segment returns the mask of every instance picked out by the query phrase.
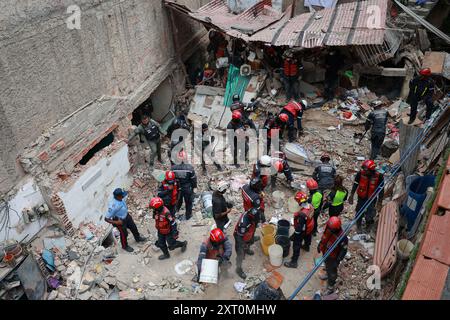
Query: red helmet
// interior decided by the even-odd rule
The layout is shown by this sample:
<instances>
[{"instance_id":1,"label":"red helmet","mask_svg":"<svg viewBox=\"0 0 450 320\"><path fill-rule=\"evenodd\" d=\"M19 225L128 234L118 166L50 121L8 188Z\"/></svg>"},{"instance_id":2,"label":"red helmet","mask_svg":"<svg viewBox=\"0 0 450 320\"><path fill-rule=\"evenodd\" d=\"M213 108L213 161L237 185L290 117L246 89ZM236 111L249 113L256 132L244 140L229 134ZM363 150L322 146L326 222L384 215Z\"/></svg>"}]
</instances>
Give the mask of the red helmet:
<instances>
[{"instance_id":1,"label":"red helmet","mask_svg":"<svg viewBox=\"0 0 450 320\"><path fill-rule=\"evenodd\" d=\"M311 178L306 181L307 188L310 190L317 190L318 188L318 184L316 180L312 178Z\"/></svg>"},{"instance_id":2,"label":"red helmet","mask_svg":"<svg viewBox=\"0 0 450 320\"><path fill-rule=\"evenodd\" d=\"M300 204L306 202L308 198L306 194L304 192L300 191L298 192L297 192L295 196L295 200Z\"/></svg>"},{"instance_id":3,"label":"red helmet","mask_svg":"<svg viewBox=\"0 0 450 320\"><path fill-rule=\"evenodd\" d=\"M218 228L214 228L216 229L211 230L210 234L210 238L211 242L216 243L220 243L224 241L225 240L225 236L222 230Z\"/></svg>"},{"instance_id":4,"label":"red helmet","mask_svg":"<svg viewBox=\"0 0 450 320\"><path fill-rule=\"evenodd\" d=\"M168 181L174 181L175 179L175 173L172 171L166 171L165 175L165 179Z\"/></svg>"},{"instance_id":5,"label":"red helmet","mask_svg":"<svg viewBox=\"0 0 450 320\"><path fill-rule=\"evenodd\" d=\"M332 230L337 230L341 229L341 221L337 216L334 216L330 217L327 223L327 227L331 229Z\"/></svg>"},{"instance_id":6,"label":"red helmet","mask_svg":"<svg viewBox=\"0 0 450 320\"><path fill-rule=\"evenodd\" d=\"M282 114L279 114L278 118L283 122L285 123L288 122L289 117L288 116L288 115L284 113L280 113Z\"/></svg>"},{"instance_id":7,"label":"red helmet","mask_svg":"<svg viewBox=\"0 0 450 320\"><path fill-rule=\"evenodd\" d=\"M157 209L161 208L164 204L162 199L159 197L155 197L150 200L150 202L149 207L153 209Z\"/></svg>"},{"instance_id":8,"label":"red helmet","mask_svg":"<svg viewBox=\"0 0 450 320\"><path fill-rule=\"evenodd\" d=\"M320 160L323 161L326 159L330 160L331 158L329 154L327 153L323 153L321 156Z\"/></svg>"},{"instance_id":9,"label":"red helmet","mask_svg":"<svg viewBox=\"0 0 450 320\"><path fill-rule=\"evenodd\" d=\"M279 160L277 160L274 164L274 166L277 172L282 172L284 168L283 162Z\"/></svg>"},{"instance_id":10,"label":"red helmet","mask_svg":"<svg viewBox=\"0 0 450 320\"><path fill-rule=\"evenodd\" d=\"M420 75L425 76L429 76L431 75L431 71L430 68L423 68L425 69L421 69L419 72Z\"/></svg>"},{"instance_id":11,"label":"red helmet","mask_svg":"<svg viewBox=\"0 0 450 320\"><path fill-rule=\"evenodd\" d=\"M237 120L242 118L242 115L240 111L236 110L232 112L232 118L233 120Z\"/></svg>"},{"instance_id":12,"label":"red helmet","mask_svg":"<svg viewBox=\"0 0 450 320\"><path fill-rule=\"evenodd\" d=\"M372 160L365 160L362 165L362 168L368 170L373 170L371 171L375 170L376 166L375 162Z\"/></svg>"}]
</instances>

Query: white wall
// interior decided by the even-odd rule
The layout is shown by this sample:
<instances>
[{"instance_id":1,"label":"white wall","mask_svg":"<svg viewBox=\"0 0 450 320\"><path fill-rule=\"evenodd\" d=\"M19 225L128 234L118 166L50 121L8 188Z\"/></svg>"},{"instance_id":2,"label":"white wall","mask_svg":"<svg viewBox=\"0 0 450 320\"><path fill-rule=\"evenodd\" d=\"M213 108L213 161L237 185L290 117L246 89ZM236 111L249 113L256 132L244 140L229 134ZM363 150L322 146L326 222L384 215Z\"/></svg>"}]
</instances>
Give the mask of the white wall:
<instances>
[{"instance_id":1,"label":"white wall","mask_svg":"<svg viewBox=\"0 0 450 320\"><path fill-rule=\"evenodd\" d=\"M124 145L111 156L100 159L96 164L91 166L71 187L67 192L62 192L58 193L65 206L69 220L70 220L76 229L81 222L93 222L97 224L107 224L104 221L104 214L106 213L108 201L111 199L113 190L118 187L127 188L131 185L131 178L128 173L130 168L130 164L128 158L128 146Z\"/></svg>"},{"instance_id":2,"label":"white wall","mask_svg":"<svg viewBox=\"0 0 450 320\"><path fill-rule=\"evenodd\" d=\"M10 225L9 234L7 234L6 228L0 232L0 242L6 239L12 239L20 241L27 235L29 235L25 241L29 240L44 227L47 221L45 217L25 225L22 216L22 212L24 208L32 208L38 205L41 205L45 203L44 199L40 191L35 182L32 178L27 178L23 183L16 195L9 202L9 213ZM0 215L4 215L5 211L2 211Z\"/></svg>"}]
</instances>

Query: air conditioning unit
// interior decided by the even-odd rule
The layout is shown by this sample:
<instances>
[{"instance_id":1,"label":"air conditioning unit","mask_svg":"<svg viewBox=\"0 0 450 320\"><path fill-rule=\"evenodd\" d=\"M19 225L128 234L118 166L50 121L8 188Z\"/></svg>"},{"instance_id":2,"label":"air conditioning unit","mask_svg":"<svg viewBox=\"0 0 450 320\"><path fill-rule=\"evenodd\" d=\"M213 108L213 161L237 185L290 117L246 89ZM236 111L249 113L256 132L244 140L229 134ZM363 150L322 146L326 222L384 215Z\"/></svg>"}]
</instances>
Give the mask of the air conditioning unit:
<instances>
[{"instance_id":1,"label":"air conditioning unit","mask_svg":"<svg viewBox=\"0 0 450 320\"><path fill-rule=\"evenodd\" d=\"M245 64L241 66L240 71L240 75L243 76L250 76L252 72L251 66L247 64Z\"/></svg>"}]
</instances>

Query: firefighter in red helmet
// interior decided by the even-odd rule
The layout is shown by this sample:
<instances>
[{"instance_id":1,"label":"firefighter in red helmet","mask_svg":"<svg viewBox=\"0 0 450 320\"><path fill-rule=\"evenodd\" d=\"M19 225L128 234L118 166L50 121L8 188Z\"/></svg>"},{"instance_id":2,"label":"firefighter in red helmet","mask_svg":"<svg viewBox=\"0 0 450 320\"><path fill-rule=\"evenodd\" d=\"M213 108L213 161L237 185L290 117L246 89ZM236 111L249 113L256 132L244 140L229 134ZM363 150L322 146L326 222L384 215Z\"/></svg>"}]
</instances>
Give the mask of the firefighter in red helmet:
<instances>
[{"instance_id":1,"label":"firefighter in red helmet","mask_svg":"<svg viewBox=\"0 0 450 320\"><path fill-rule=\"evenodd\" d=\"M230 258L232 254L232 244L228 238L220 228L216 228L211 230L209 235L202 243L200 247L200 251L197 262L198 273L197 276L197 283L199 280L201 272L201 268L203 259L209 259L218 260L220 268L225 268L231 265Z\"/></svg>"},{"instance_id":2,"label":"firefighter in red helmet","mask_svg":"<svg viewBox=\"0 0 450 320\"><path fill-rule=\"evenodd\" d=\"M271 145L273 140L271 139L275 139L278 134L278 142L282 139L283 133L286 126L289 120L289 116L284 113L278 114L280 115L275 116L271 113L269 113L267 118L264 124L263 129L267 129L267 152L270 152L272 146ZM276 144L273 148L278 149ZM276 143L276 140L273 141Z\"/></svg>"},{"instance_id":3,"label":"firefighter in red helmet","mask_svg":"<svg viewBox=\"0 0 450 320\"><path fill-rule=\"evenodd\" d=\"M418 103L421 101L424 101L426 108L426 114L425 118L429 120L435 108L432 99L434 93L435 85L434 81L431 77L431 71L428 67L420 70L419 75L411 80L409 85L409 89L410 89L407 101L411 107L410 115L409 124L413 123L416 119Z\"/></svg>"},{"instance_id":4,"label":"firefighter in red helmet","mask_svg":"<svg viewBox=\"0 0 450 320\"><path fill-rule=\"evenodd\" d=\"M238 143L238 139L241 135L246 129L244 125L242 113L238 110L232 111L232 117L231 121L227 124L227 139L233 134L232 138L233 140L232 144L233 146L232 150L233 154L234 165L238 168L241 166L238 162L238 154L245 159L247 153L249 149L248 141L245 139L244 147L242 143ZM231 133L230 130L234 130Z\"/></svg>"},{"instance_id":5,"label":"firefighter in red helmet","mask_svg":"<svg viewBox=\"0 0 450 320\"><path fill-rule=\"evenodd\" d=\"M284 265L289 268L297 268L298 264L297 262L300 255L300 250L302 247L305 251L309 252L311 243L312 235L314 227L314 209L312 205L307 202L308 196L304 192L300 191L295 194L295 199L300 206L300 210L294 214L294 233L291 235L290 240L293 241L293 254L290 262L286 262Z\"/></svg>"},{"instance_id":6,"label":"firefighter in red helmet","mask_svg":"<svg viewBox=\"0 0 450 320\"><path fill-rule=\"evenodd\" d=\"M340 263L344 258L347 252L348 240L347 236L344 236L342 240L338 244L331 252L329 256L325 260L326 276L321 276L322 280L328 279L327 291L326 294L330 294L334 291L337 278L338 274L338 267ZM318 253L325 254L338 239L343 233L340 217L333 216L328 219L324 232L317 248Z\"/></svg>"},{"instance_id":7,"label":"firefighter in red helmet","mask_svg":"<svg viewBox=\"0 0 450 320\"><path fill-rule=\"evenodd\" d=\"M175 218L170 214L169 210L165 207L162 199L158 197L155 197L150 200L149 208L153 210L153 217L155 220L155 228L157 229L158 237L156 244L162 251L163 255L159 256L158 259L162 260L170 258L169 250L171 251L177 248L181 248L181 252L185 252L187 245L187 241L182 242L177 240L178 236L177 224Z\"/></svg>"},{"instance_id":8,"label":"firefighter in red helmet","mask_svg":"<svg viewBox=\"0 0 450 320\"><path fill-rule=\"evenodd\" d=\"M384 178L382 174L376 171L376 163L372 160L365 160L362 165L362 169L356 174L353 186L349 198L349 204L353 204L354 193L356 192L358 196L358 200L355 211L357 214L362 207L363 207L376 191L379 186L381 186L381 190L378 196L377 207L380 210L384 193ZM375 200L366 208L365 215L365 219L367 231L369 231L374 222L376 201ZM357 228L358 232L362 232L362 215L357 222Z\"/></svg>"},{"instance_id":9,"label":"firefighter in red helmet","mask_svg":"<svg viewBox=\"0 0 450 320\"><path fill-rule=\"evenodd\" d=\"M165 176L165 180L162 181L160 186L158 190L158 197L162 198L165 206L168 208L173 217L175 216L179 193L178 190L178 183L176 180L175 173L172 171L166 171Z\"/></svg>"}]
</instances>

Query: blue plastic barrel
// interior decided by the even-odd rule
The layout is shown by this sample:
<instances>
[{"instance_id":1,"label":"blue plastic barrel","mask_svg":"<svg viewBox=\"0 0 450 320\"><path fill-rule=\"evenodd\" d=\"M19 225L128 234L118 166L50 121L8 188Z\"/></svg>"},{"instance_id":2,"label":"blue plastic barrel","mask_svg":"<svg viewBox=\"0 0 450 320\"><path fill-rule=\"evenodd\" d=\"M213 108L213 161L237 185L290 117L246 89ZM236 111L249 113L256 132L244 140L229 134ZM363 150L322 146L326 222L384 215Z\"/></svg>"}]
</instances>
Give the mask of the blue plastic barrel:
<instances>
[{"instance_id":1,"label":"blue plastic barrel","mask_svg":"<svg viewBox=\"0 0 450 320\"><path fill-rule=\"evenodd\" d=\"M409 231L414 225L416 219L423 205L423 203L426 197L426 192L427 188L435 185L435 176L431 175L427 175L425 176L418 176L413 179L407 190L408 195L406 201L402 205L400 211L401 214L406 217L407 223L407 230Z\"/></svg>"}]
</instances>

